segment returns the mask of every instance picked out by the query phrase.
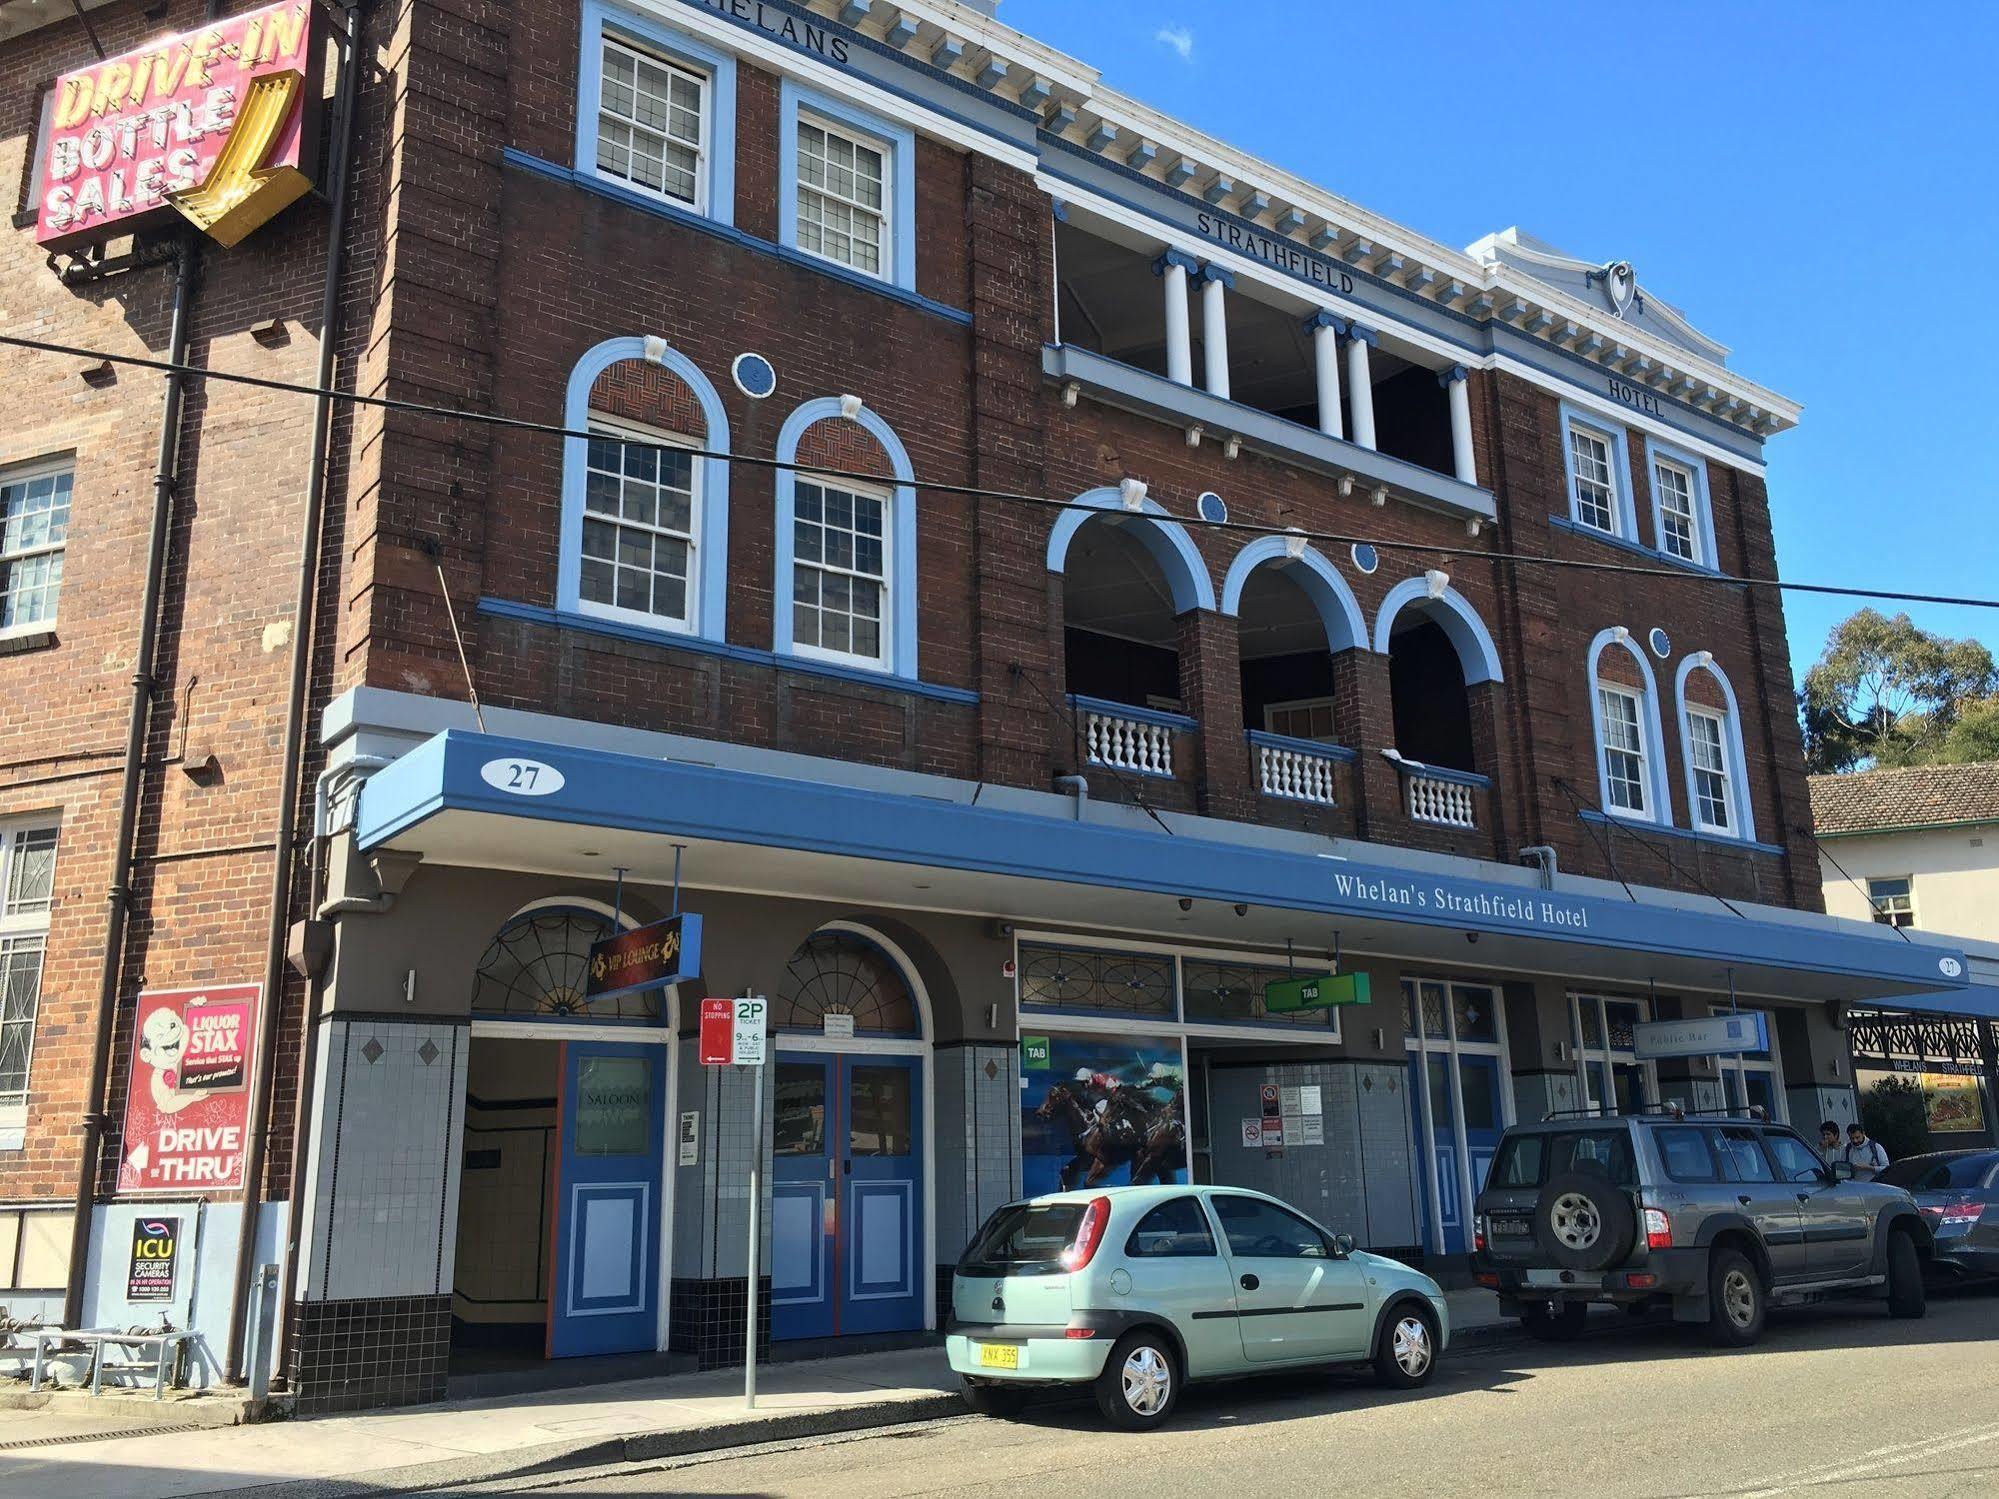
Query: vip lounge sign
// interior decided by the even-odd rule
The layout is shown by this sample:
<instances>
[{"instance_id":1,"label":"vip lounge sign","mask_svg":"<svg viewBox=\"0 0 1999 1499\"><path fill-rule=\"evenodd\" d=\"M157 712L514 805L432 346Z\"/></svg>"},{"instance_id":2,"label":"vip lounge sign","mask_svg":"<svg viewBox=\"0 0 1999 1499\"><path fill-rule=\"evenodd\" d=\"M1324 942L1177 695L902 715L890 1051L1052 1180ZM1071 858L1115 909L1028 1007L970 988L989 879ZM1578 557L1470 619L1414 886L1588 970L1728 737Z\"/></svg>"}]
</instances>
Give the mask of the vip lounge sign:
<instances>
[{"instance_id":1,"label":"vip lounge sign","mask_svg":"<svg viewBox=\"0 0 1999 1499\"><path fill-rule=\"evenodd\" d=\"M139 995L125 1111L118 1190L129 1193L235 1190L242 1186L250 1062L255 1044L260 984L145 992Z\"/></svg>"},{"instance_id":2,"label":"vip lounge sign","mask_svg":"<svg viewBox=\"0 0 1999 1499\"><path fill-rule=\"evenodd\" d=\"M700 973L702 917L689 913L625 931L592 945L586 979L586 1003L598 1004L635 992L678 983Z\"/></svg>"},{"instance_id":3,"label":"vip lounge sign","mask_svg":"<svg viewBox=\"0 0 1999 1499\"><path fill-rule=\"evenodd\" d=\"M232 246L310 190L317 157L322 41L312 0L285 0L156 42L63 76L55 84L42 144L36 242L47 249L64 249L135 231L181 216L225 246Z\"/></svg>"}]
</instances>

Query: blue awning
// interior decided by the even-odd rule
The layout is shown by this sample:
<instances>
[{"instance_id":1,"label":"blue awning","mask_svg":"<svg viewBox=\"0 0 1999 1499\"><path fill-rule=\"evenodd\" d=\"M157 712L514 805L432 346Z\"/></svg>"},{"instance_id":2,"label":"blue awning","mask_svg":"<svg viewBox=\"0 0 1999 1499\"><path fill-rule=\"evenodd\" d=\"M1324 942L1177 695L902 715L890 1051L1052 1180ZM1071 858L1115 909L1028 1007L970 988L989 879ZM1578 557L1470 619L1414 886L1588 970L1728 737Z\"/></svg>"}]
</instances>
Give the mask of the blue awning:
<instances>
[{"instance_id":1,"label":"blue awning","mask_svg":"<svg viewBox=\"0 0 1999 1499\"><path fill-rule=\"evenodd\" d=\"M1765 918L1495 880L1487 881L1249 842L1236 843L848 785L449 730L436 735L369 779L361 795L355 829L359 847L417 850L436 862L603 872L633 849L657 853L636 867L636 878L658 881L671 842L702 851L689 865L689 883L785 890L789 880L831 881L880 902L1071 922L1104 921L1109 900L1130 929L1173 932L1185 900L1208 903L1205 916L1242 941L1279 942L1301 929L1318 942L1340 928L1352 948L1528 971L1717 990L1736 982L1744 992L1805 999L1884 1000L1999 1016L1999 992L1971 989L1963 953L1824 918ZM1240 902L1259 914L1219 917Z\"/></svg>"}]
</instances>

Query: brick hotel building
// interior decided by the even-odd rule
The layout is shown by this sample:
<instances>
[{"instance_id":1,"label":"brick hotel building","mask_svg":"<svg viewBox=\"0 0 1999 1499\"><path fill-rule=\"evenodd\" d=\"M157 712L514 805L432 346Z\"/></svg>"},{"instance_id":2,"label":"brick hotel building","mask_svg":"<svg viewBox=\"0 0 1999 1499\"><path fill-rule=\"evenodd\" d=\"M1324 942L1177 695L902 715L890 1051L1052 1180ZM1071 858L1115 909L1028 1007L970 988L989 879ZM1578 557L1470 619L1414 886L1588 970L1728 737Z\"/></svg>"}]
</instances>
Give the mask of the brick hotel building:
<instances>
[{"instance_id":1,"label":"brick hotel building","mask_svg":"<svg viewBox=\"0 0 1999 1499\"><path fill-rule=\"evenodd\" d=\"M68 127L57 77L164 37L204 37L245 5L0 2L0 180L18 214L0 244L0 333L68 349L0 347L0 1278L11 1315L193 1327L198 1381L270 1361L307 1412L437 1398L453 1373L594 1353L715 1366L742 1353L749 1156L765 1157L760 1321L771 1353L937 1328L950 1264L988 1210L1024 1190L1154 1172L1272 1189L1367 1245L1449 1265L1501 1128L1559 1107L1758 1104L1798 1122L1853 1115L1846 1005L1991 1014L1999 952L1824 916L1778 591L1772 542L1765 449L1799 414L1637 276L1509 230L1453 250L1155 112L970 0L373 0L325 15L304 73L312 192L230 244L198 219L50 250L50 134ZM591 945L677 911L702 918L678 984L593 999ZM241 1135L218 1146L219 1187L161 1180L131 1122L227 1097ZM158 995L200 993L179 1017L238 1016L248 1041L211 1097L159 1060ZM698 1062L698 999L766 995L774 1026L760 1121L747 1072ZM1762 1018L1755 1048L1661 1056L1645 1027L1742 1009ZM179 1232L168 1300L134 1300L134 1226L166 1215ZM567 429L574 436L144 368L180 349L195 369ZM1155 1155L1088 1128L1106 1088L1151 1112ZM1338 973L1353 1004L1284 1010L1288 979Z\"/></svg>"}]
</instances>

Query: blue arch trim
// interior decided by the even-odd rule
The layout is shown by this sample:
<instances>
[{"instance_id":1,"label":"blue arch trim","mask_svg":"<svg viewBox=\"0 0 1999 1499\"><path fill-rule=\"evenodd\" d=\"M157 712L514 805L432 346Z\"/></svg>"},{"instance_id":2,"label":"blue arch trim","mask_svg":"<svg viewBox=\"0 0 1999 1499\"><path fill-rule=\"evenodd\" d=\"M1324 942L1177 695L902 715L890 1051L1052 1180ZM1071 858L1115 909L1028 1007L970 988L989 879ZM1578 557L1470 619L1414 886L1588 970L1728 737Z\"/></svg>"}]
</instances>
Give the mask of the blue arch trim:
<instances>
[{"instance_id":1,"label":"blue arch trim","mask_svg":"<svg viewBox=\"0 0 1999 1499\"><path fill-rule=\"evenodd\" d=\"M1624 650L1636 664L1644 685L1643 722L1648 776L1653 803L1643 820L1671 828L1674 824L1670 782L1668 778L1657 682L1645 653L1627 633L1621 639L1616 628L1608 628L1594 636L1586 661L1586 685L1591 717L1599 792L1599 805L1607 814L1639 820L1636 815L1612 811L1603 754L1604 737L1601 705L1596 683L1598 663L1605 650L1614 647Z\"/></svg>"},{"instance_id":2,"label":"blue arch trim","mask_svg":"<svg viewBox=\"0 0 1999 1499\"><path fill-rule=\"evenodd\" d=\"M1464 670L1467 687L1485 682L1504 682L1504 675L1494 640L1473 605L1449 585L1438 599L1429 601L1427 579L1420 577L1406 579L1390 590L1379 606L1372 645L1377 653L1388 655L1394 622L1401 611L1413 602L1434 602L1440 611L1437 620L1456 650Z\"/></svg>"},{"instance_id":3,"label":"blue arch trim","mask_svg":"<svg viewBox=\"0 0 1999 1499\"><path fill-rule=\"evenodd\" d=\"M1175 615L1199 608L1213 611L1217 604L1208 568L1187 532L1154 499L1145 498L1139 524L1131 526L1128 534L1146 548L1163 573L1171 591ZM1079 530L1099 511L1125 515L1119 489L1104 487L1076 496L1058 518L1048 542L1047 565L1050 572L1065 573L1067 550Z\"/></svg>"},{"instance_id":4,"label":"blue arch trim","mask_svg":"<svg viewBox=\"0 0 1999 1499\"><path fill-rule=\"evenodd\" d=\"M1694 671L1705 671L1716 681L1726 704L1724 752L1729 756L1731 811L1737 825L1724 835L1701 827L1701 832L1755 842L1757 838L1749 786L1741 713L1737 696L1727 675L1707 652L1684 657L1677 669L1675 681L1684 774L1690 821L1698 827L1699 801L1694 775L1689 718L1692 710L1685 688Z\"/></svg>"},{"instance_id":5,"label":"blue arch trim","mask_svg":"<svg viewBox=\"0 0 1999 1499\"><path fill-rule=\"evenodd\" d=\"M689 358L662 342L656 362L689 385L703 413L702 447L722 458L696 460L699 475L692 633L704 639L723 641L726 628L730 431L727 413L717 389ZM580 600L580 558L587 475L588 439L576 437L564 441L557 604L564 611L616 618L671 634L683 633L668 622L647 619L627 610L610 610ZM647 340L635 335L604 340L586 352L571 370L565 398L564 425L574 432L588 428L591 391L597 378L609 367L627 360L647 362Z\"/></svg>"},{"instance_id":6,"label":"blue arch trim","mask_svg":"<svg viewBox=\"0 0 1999 1499\"><path fill-rule=\"evenodd\" d=\"M1328 559L1309 544L1297 559L1287 557L1285 538L1267 535L1249 543L1232 560L1222 591L1220 612L1231 617L1239 614L1242 594L1251 574L1259 567L1271 564L1303 590L1319 614L1325 628L1329 650L1368 649L1371 642L1362 611L1349 586Z\"/></svg>"},{"instance_id":7,"label":"blue arch trim","mask_svg":"<svg viewBox=\"0 0 1999 1499\"><path fill-rule=\"evenodd\" d=\"M886 663L874 668L911 681L918 677L918 644L916 624L917 558L917 524L913 466L902 442L882 416L864 406L853 419L882 445L895 476L888 523ZM775 479L773 648L778 655L800 655L794 641L791 611L796 473L780 468ZM803 403L787 417L777 441L775 456L780 463L794 462L805 434L820 421L843 418L838 397L821 397ZM868 663L841 657L846 664L865 669Z\"/></svg>"}]
</instances>

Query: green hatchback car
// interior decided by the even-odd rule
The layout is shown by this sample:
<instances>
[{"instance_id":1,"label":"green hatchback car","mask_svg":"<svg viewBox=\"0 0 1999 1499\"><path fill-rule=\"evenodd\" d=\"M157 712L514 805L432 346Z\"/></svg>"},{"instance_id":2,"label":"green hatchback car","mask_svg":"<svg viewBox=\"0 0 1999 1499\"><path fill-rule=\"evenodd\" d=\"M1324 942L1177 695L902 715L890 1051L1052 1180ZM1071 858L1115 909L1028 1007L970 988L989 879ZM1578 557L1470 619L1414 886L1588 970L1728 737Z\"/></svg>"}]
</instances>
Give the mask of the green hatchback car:
<instances>
[{"instance_id":1,"label":"green hatchback car","mask_svg":"<svg viewBox=\"0 0 1999 1499\"><path fill-rule=\"evenodd\" d=\"M994 1416L1014 1413L1038 1386L1089 1385L1105 1418L1127 1429L1148 1429L1168 1419L1186 1382L1318 1365L1370 1365L1385 1384L1410 1389L1428 1382L1450 1337L1446 1301L1437 1282L1397 1261L1356 1250L1350 1236L1330 1233L1282 1202L1252 1191L1211 1186L1147 1186L1061 1193L1010 1204L993 1213L955 1268L947 1353L972 1408Z\"/></svg>"}]
</instances>

